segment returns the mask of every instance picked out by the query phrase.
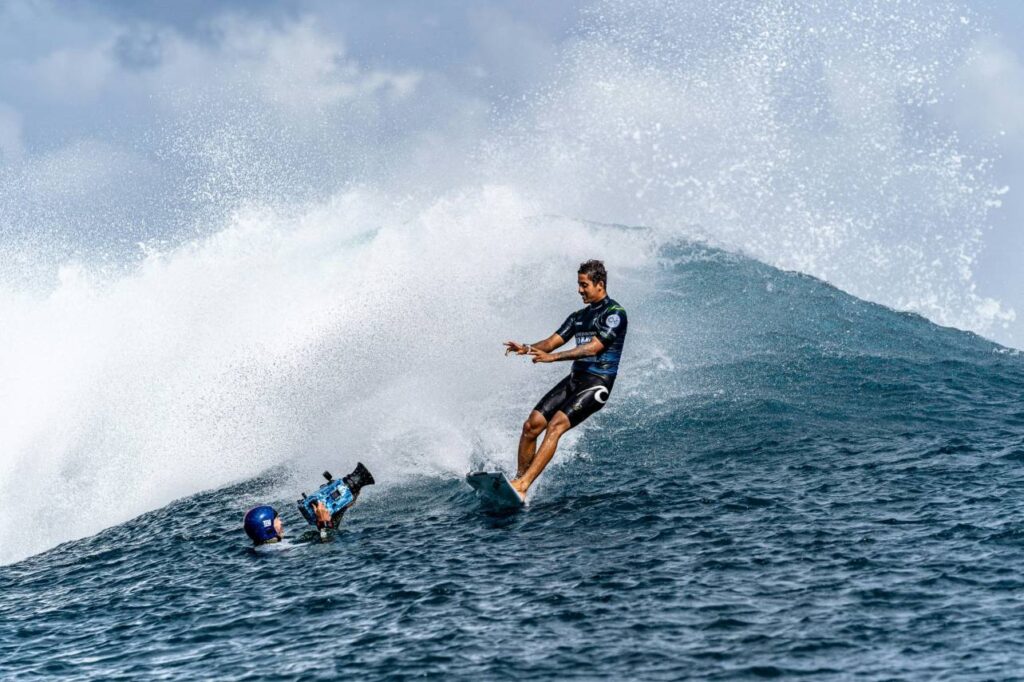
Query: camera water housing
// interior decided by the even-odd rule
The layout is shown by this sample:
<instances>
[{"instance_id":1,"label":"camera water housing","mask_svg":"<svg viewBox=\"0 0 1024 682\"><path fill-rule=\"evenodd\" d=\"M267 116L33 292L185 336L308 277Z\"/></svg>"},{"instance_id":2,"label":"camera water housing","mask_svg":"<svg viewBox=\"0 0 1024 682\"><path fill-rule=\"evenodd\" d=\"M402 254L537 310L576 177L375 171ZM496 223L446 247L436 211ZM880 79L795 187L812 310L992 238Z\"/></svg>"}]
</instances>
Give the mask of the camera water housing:
<instances>
[{"instance_id":1,"label":"camera water housing","mask_svg":"<svg viewBox=\"0 0 1024 682\"><path fill-rule=\"evenodd\" d=\"M371 474L360 462L354 471L340 480L334 480L329 472L324 472L324 476L328 482L311 495L303 494L303 499L296 501L299 511L309 524L319 527L313 505L318 502L324 505L330 515L332 525L337 526L345 510L354 502L363 486L375 484Z\"/></svg>"}]
</instances>

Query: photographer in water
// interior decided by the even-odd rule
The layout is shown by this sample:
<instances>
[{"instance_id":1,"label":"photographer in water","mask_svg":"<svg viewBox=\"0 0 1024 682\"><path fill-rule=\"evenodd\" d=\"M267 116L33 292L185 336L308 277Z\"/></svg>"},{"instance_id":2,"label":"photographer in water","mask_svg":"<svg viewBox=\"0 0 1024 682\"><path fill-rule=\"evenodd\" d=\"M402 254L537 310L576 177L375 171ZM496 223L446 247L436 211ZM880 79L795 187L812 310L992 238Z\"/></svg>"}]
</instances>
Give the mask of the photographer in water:
<instances>
[{"instance_id":1,"label":"photographer in water","mask_svg":"<svg viewBox=\"0 0 1024 682\"><path fill-rule=\"evenodd\" d=\"M328 482L312 495L303 494L303 498L297 501L298 509L307 522L318 529L321 540L327 540L327 530L337 528L344 514L355 502L362 488L375 483L372 475L362 463L358 463L355 469L339 481L333 479L329 471L323 473ZM255 547L278 542L283 538L283 527L280 516L274 508L268 505L260 505L248 511L244 518L243 527Z\"/></svg>"},{"instance_id":2,"label":"photographer in water","mask_svg":"<svg viewBox=\"0 0 1024 682\"><path fill-rule=\"evenodd\" d=\"M243 526L246 533L256 547L280 541L283 537L283 524L277 511L269 505L261 505L249 510L244 517Z\"/></svg>"}]
</instances>

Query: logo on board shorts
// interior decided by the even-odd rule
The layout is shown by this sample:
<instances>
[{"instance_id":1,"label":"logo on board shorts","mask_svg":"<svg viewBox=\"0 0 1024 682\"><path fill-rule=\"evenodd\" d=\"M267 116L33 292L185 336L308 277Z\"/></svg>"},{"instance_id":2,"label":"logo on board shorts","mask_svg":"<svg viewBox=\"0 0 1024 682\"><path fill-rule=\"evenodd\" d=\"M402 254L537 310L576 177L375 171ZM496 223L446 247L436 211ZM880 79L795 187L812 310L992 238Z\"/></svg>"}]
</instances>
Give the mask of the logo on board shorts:
<instances>
[{"instance_id":1,"label":"logo on board shorts","mask_svg":"<svg viewBox=\"0 0 1024 682\"><path fill-rule=\"evenodd\" d=\"M608 317L606 322L609 327L613 329L620 325L621 320L620 316L616 313Z\"/></svg>"},{"instance_id":2,"label":"logo on board shorts","mask_svg":"<svg viewBox=\"0 0 1024 682\"><path fill-rule=\"evenodd\" d=\"M608 388L603 386L598 388L594 395L595 399L598 403L605 404L608 398L610 393Z\"/></svg>"}]
</instances>

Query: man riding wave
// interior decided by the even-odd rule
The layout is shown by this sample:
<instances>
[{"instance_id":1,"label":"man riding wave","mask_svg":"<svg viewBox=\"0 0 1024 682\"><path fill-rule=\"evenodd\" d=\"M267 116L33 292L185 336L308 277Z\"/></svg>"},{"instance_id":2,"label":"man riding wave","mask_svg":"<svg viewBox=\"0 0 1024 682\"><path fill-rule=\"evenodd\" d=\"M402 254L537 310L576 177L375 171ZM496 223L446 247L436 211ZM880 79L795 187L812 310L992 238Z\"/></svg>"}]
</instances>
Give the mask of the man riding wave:
<instances>
[{"instance_id":1,"label":"man riding wave","mask_svg":"<svg viewBox=\"0 0 1024 682\"><path fill-rule=\"evenodd\" d=\"M506 354L531 355L535 364L573 360L572 371L539 401L524 424L518 450L518 471L512 485L523 497L554 455L562 435L602 408L610 396L617 372L627 329L626 311L606 293L607 272L601 260L588 260L580 265L578 272L578 291L587 306L571 314L553 335L533 344L505 341ZM575 338L576 346L571 351L553 352L571 338ZM536 441L543 431L544 437L539 448Z\"/></svg>"}]
</instances>

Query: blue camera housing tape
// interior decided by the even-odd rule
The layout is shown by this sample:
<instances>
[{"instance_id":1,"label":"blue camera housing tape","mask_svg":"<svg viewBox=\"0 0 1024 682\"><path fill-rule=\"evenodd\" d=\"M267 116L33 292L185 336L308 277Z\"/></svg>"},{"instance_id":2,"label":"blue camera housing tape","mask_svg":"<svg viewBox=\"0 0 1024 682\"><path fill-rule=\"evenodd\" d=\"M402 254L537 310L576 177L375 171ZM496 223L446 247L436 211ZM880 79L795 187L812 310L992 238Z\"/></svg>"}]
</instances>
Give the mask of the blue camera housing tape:
<instances>
[{"instance_id":1,"label":"blue camera housing tape","mask_svg":"<svg viewBox=\"0 0 1024 682\"><path fill-rule=\"evenodd\" d=\"M297 502L298 510L310 524L316 526L316 517L312 507L313 502L319 501L324 504L333 519L355 500L352 493L342 480L333 480L323 486L315 493Z\"/></svg>"}]
</instances>

